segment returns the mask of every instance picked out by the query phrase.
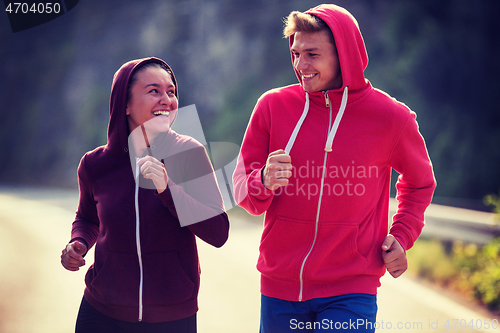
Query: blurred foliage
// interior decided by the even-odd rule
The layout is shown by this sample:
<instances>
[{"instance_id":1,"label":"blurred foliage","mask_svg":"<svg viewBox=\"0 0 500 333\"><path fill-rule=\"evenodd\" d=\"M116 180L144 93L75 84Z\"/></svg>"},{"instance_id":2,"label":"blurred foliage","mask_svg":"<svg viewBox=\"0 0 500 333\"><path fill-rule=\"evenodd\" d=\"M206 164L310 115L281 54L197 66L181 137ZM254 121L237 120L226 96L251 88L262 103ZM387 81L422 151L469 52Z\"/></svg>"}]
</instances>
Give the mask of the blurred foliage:
<instances>
[{"instance_id":1,"label":"blurred foliage","mask_svg":"<svg viewBox=\"0 0 500 333\"><path fill-rule=\"evenodd\" d=\"M257 98L269 88L297 83L290 60L287 40L282 38L282 19L293 10L303 11L320 3L312 0L258 0L251 2L240 0L144 0L82 1L66 15L40 26L13 35L6 20L0 22L0 108L3 117L0 126L0 182L76 187L76 167L84 152L106 143L109 91L114 72L127 60L149 56L164 58L173 68L179 82L180 106L196 104L208 142L230 142L240 144ZM337 4L347 8L357 19L364 37L370 61L365 74L372 84L405 103L417 113L421 131L426 140L438 182L435 196L481 200L487 193L495 193L500 187L500 116L495 95L499 88L500 64L496 59L500 46L500 35L496 17L500 7L500 0L445 0L441 1L425 0L338 0Z\"/></svg>"},{"instance_id":2,"label":"blurred foliage","mask_svg":"<svg viewBox=\"0 0 500 333\"><path fill-rule=\"evenodd\" d=\"M496 215L496 220L499 224L500 222L500 196L497 196L493 194L490 194L484 197L484 204L488 206L492 206L494 207L493 211Z\"/></svg>"},{"instance_id":3,"label":"blurred foliage","mask_svg":"<svg viewBox=\"0 0 500 333\"><path fill-rule=\"evenodd\" d=\"M475 299L486 306L491 310L500 311L500 238L496 238L480 249L476 244L465 244L459 241L454 241L451 253L447 253L444 246L440 242L432 240L419 239L407 253L409 264L409 270L414 272L421 277L444 286L452 288L461 292L469 299Z\"/></svg>"}]
</instances>

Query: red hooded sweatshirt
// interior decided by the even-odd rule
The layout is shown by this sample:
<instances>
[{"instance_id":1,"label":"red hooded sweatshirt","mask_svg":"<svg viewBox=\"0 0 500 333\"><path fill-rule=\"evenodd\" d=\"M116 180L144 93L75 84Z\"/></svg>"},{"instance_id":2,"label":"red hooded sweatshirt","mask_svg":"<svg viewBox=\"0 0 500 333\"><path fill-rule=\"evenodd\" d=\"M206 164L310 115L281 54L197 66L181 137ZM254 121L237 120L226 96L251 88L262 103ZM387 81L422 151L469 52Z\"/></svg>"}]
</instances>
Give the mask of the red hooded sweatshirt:
<instances>
[{"instance_id":1,"label":"red hooded sweatshirt","mask_svg":"<svg viewBox=\"0 0 500 333\"><path fill-rule=\"evenodd\" d=\"M146 58L125 63L115 74L110 99L110 118L108 130L108 143L84 155L78 169L80 195L79 204L72 230L72 241L77 240L86 244L88 249L95 244L95 260L88 270L85 279L86 286L84 296L91 305L104 314L116 319L132 322L142 321L151 323L170 321L189 317L197 312L197 298L200 280L200 274L195 235L216 247L222 246L228 238L229 222L223 206L223 201L216 183L212 167L203 146L192 138L170 131L159 136L150 143L150 152L159 159L163 159L169 178L167 189L159 194L150 180L144 179L136 169L135 156L131 156L128 141L129 133L126 115L127 89L131 76L137 67L145 63L156 62L168 67L162 60L155 58ZM198 223L181 224L179 218L184 206L197 213L210 209L220 212ZM178 95L178 89L173 72L170 73ZM202 178L202 187L199 182L190 180Z\"/></svg>"},{"instance_id":2,"label":"red hooded sweatshirt","mask_svg":"<svg viewBox=\"0 0 500 333\"><path fill-rule=\"evenodd\" d=\"M261 291L265 296L294 301L356 293L376 294L380 278L385 272L381 247L384 238L391 232L405 249L409 249L419 235L424 224L424 211L430 202L436 185L431 164L424 141L419 132L415 113L380 90L374 89L364 75L368 60L363 39L356 21L345 9L332 5L321 5L306 12L324 20L332 31L338 52L343 82L342 88L323 92L306 93L300 84L274 89L265 93L257 102L244 137L238 163L233 178L236 201L251 214L266 213L257 267L261 274ZM269 153L282 148L290 154L293 168L289 184L274 191L267 190L262 183L261 176ZM400 173L397 185L399 206L389 232L388 214L391 168Z\"/></svg>"}]
</instances>

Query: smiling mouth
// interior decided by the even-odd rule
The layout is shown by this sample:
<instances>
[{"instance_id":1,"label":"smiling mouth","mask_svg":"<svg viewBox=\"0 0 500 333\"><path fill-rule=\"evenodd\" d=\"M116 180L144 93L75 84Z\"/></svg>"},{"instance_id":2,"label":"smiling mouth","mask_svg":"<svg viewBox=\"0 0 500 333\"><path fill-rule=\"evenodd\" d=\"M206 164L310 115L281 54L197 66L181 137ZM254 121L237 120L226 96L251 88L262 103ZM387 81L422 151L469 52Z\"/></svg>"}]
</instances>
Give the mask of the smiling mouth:
<instances>
[{"instance_id":1,"label":"smiling mouth","mask_svg":"<svg viewBox=\"0 0 500 333\"><path fill-rule=\"evenodd\" d=\"M156 111L152 113L156 116L169 116L169 113L171 112L167 111Z\"/></svg>"},{"instance_id":2,"label":"smiling mouth","mask_svg":"<svg viewBox=\"0 0 500 333\"><path fill-rule=\"evenodd\" d=\"M314 74L302 74L302 77L305 79L310 79L316 76L318 74L316 73Z\"/></svg>"}]
</instances>

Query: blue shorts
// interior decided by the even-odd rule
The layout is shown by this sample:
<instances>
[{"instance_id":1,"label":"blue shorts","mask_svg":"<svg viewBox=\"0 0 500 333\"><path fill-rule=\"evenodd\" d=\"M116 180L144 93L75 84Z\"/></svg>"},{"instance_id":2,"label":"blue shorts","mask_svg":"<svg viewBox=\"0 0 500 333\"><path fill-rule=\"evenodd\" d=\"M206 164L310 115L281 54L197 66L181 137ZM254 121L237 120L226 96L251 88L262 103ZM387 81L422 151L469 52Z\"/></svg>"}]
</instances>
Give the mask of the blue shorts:
<instances>
[{"instance_id":1,"label":"blue shorts","mask_svg":"<svg viewBox=\"0 0 500 333\"><path fill-rule=\"evenodd\" d=\"M318 333L326 331L330 331L366 333L375 331L377 310L376 295L360 294L349 294L339 296L313 299L301 302L286 301L280 299L272 298L262 295L261 302L261 314L260 333L312 332Z\"/></svg>"}]
</instances>

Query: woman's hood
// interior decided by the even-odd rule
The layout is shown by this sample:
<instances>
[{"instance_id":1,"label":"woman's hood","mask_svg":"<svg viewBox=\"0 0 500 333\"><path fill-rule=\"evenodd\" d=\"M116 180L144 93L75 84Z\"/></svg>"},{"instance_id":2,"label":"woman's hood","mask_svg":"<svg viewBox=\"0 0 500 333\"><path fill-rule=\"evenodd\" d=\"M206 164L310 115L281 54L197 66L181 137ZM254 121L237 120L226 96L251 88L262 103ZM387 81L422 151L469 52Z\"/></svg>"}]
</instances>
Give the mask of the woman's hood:
<instances>
[{"instance_id":1,"label":"woman's hood","mask_svg":"<svg viewBox=\"0 0 500 333\"><path fill-rule=\"evenodd\" d=\"M128 138L129 132L126 110L127 104L127 93L130 80L133 74L139 66L148 63L158 63L163 65L170 69L173 82L176 88L175 91L176 96L178 99L178 87L174 73L168 64L159 58L149 57L130 61L122 65L119 70L115 73L112 84L110 100L110 118L108 128L108 142L106 146L106 150L118 156L129 158Z\"/></svg>"}]
</instances>

